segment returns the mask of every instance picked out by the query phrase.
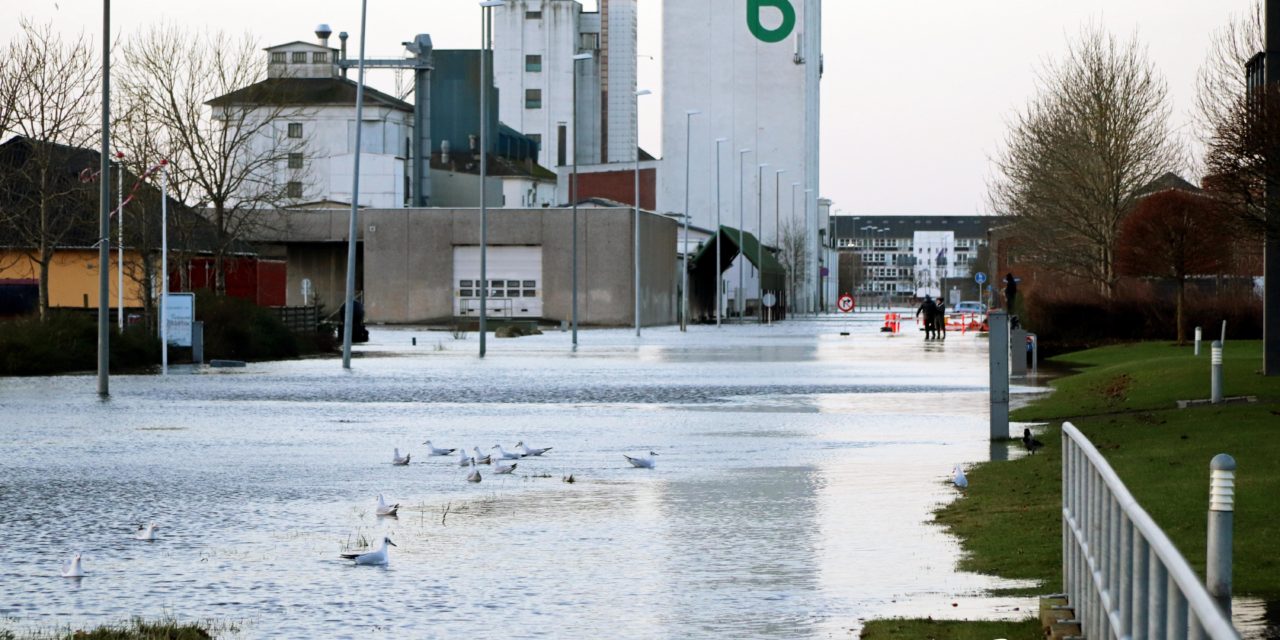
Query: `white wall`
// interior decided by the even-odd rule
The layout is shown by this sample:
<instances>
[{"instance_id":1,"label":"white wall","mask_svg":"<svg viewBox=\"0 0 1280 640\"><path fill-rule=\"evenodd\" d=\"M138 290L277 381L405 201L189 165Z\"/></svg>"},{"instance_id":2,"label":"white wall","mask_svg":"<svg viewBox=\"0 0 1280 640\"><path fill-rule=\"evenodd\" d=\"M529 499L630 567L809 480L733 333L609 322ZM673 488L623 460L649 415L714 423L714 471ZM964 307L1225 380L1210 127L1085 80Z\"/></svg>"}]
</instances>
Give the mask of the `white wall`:
<instances>
[{"instance_id":1,"label":"white wall","mask_svg":"<svg viewBox=\"0 0 1280 640\"><path fill-rule=\"evenodd\" d=\"M556 196L557 186L554 181L536 179L525 177L502 177L503 193L503 207L508 208L534 209L550 206L557 206L559 203Z\"/></svg>"}]
</instances>

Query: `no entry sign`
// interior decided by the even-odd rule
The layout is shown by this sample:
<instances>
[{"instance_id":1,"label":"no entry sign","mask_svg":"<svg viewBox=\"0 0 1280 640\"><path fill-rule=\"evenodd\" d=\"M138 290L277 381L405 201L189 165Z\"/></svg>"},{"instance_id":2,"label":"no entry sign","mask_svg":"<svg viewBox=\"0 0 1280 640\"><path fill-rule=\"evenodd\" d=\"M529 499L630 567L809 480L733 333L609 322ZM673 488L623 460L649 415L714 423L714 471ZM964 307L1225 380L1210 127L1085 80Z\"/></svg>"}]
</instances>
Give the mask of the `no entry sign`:
<instances>
[{"instance_id":1,"label":"no entry sign","mask_svg":"<svg viewBox=\"0 0 1280 640\"><path fill-rule=\"evenodd\" d=\"M855 306L853 297L848 294L843 294L838 301L838 310L844 313L849 313L853 311Z\"/></svg>"}]
</instances>

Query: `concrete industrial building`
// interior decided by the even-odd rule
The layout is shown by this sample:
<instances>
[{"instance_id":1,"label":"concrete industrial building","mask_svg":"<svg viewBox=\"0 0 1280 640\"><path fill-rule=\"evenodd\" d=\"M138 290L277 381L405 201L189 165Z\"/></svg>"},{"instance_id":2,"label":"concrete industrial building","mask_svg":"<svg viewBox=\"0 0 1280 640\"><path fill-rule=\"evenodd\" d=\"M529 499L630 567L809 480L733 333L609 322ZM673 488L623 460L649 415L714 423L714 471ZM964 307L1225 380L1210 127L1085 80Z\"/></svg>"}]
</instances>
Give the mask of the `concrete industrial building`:
<instances>
[{"instance_id":1,"label":"concrete industrial building","mask_svg":"<svg viewBox=\"0 0 1280 640\"><path fill-rule=\"evenodd\" d=\"M936 297L944 294L950 303L958 302L958 296L970 301L978 295L973 275L987 268L975 262L978 252L989 244L989 231L1001 223L1001 218L994 216L926 216L897 215L893 216L832 216L829 229L840 257L839 292L851 294L862 300L904 304L927 295Z\"/></svg>"},{"instance_id":2,"label":"concrete industrial building","mask_svg":"<svg viewBox=\"0 0 1280 640\"><path fill-rule=\"evenodd\" d=\"M510 0L494 10L494 59L495 83L500 92L498 116L504 123L542 143L538 163L549 168L577 163L585 165L633 161L638 143L635 133L637 60L638 0L599 0L599 12L586 12L577 0ZM580 53L593 53L593 59L575 63L572 57ZM577 104L577 132L573 131L575 100ZM577 94L575 98L573 74L577 73Z\"/></svg>"},{"instance_id":3,"label":"concrete industrial building","mask_svg":"<svg viewBox=\"0 0 1280 640\"><path fill-rule=\"evenodd\" d=\"M722 221L736 225L742 209L746 228L770 245L782 246L779 226L786 230L789 220L807 233L811 274L818 274L819 220L819 87L822 68L821 43L821 0L782 0L756 14L749 0L704 0L698 3L679 0L663 4L663 165L659 177L657 205L659 211L680 212L685 210L686 173L689 169L689 214L698 226L714 227L716 218L716 139L729 139L721 148ZM821 300L816 276L796 295L811 308ZM693 118L690 157L686 157L686 110L700 110ZM738 150L751 149L740 157ZM762 173L757 165L768 164Z\"/></svg>"}]
</instances>

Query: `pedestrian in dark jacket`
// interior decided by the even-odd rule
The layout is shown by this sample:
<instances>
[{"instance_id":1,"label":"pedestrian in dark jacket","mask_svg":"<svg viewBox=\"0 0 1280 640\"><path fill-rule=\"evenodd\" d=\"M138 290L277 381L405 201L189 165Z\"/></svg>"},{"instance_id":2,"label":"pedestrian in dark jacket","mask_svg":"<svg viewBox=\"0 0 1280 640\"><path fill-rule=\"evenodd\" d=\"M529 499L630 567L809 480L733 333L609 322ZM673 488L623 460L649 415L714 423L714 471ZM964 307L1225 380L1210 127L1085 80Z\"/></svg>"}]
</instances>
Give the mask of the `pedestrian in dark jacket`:
<instances>
[{"instance_id":1,"label":"pedestrian in dark jacket","mask_svg":"<svg viewBox=\"0 0 1280 640\"><path fill-rule=\"evenodd\" d=\"M945 301L940 298L937 302L935 314L934 337L945 340L946 334L946 326Z\"/></svg>"},{"instance_id":2,"label":"pedestrian in dark jacket","mask_svg":"<svg viewBox=\"0 0 1280 640\"><path fill-rule=\"evenodd\" d=\"M926 295L923 302L917 310L916 317L918 321L923 314L925 333L926 340L934 338L934 324L937 311L937 306L930 295Z\"/></svg>"},{"instance_id":3,"label":"pedestrian in dark jacket","mask_svg":"<svg viewBox=\"0 0 1280 640\"><path fill-rule=\"evenodd\" d=\"M1007 312L1012 313L1014 309L1015 300L1017 293L1017 281L1011 272L1006 274L1004 279L1005 285L1004 291L1006 302Z\"/></svg>"}]
</instances>

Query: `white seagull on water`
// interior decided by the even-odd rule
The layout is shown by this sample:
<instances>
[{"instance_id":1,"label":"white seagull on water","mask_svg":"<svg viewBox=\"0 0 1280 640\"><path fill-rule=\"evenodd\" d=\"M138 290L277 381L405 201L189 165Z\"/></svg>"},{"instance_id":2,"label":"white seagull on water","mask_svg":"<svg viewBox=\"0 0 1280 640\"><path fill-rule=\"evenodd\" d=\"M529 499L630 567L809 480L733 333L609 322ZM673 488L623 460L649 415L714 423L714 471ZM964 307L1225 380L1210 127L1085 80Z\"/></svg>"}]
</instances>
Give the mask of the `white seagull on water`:
<instances>
[{"instance_id":1,"label":"white seagull on water","mask_svg":"<svg viewBox=\"0 0 1280 640\"><path fill-rule=\"evenodd\" d=\"M658 454L651 450L648 457L634 457L623 454L624 456L631 465L637 468L646 468L651 469L655 468L656 461L655 458Z\"/></svg>"},{"instance_id":2,"label":"white seagull on water","mask_svg":"<svg viewBox=\"0 0 1280 640\"><path fill-rule=\"evenodd\" d=\"M401 456L398 448L395 447L392 464L396 466L409 466L412 453L406 452L404 456Z\"/></svg>"},{"instance_id":3,"label":"white seagull on water","mask_svg":"<svg viewBox=\"0 0 1280 640\"><path fill-rule=\"evenodd\" d=\"M552 447L542 448L529 448L520 440L515 447L516 451L527 457L531 456L534 457L539 457L548 451L552 449Z\"/></svg>"},{"instance_id":4,"label":"white seagull on water","mask_svg":"<svg viewBox=\"0 0 1280 640\"><path fill-rule=\"evenodd\" d=\"M391 504L389 505L385 500L383 494L379 493L377 497L376 516L384 516L393 517L397 516L398 509L400 505L399 503Z\"/></svg>"},{"instance_id":5,"label":"white seagull on water","mask_svg":"<svg viewBox=\"0 0 1280 640\"><path fill-rule=\"evenodd\" d=\"M363 553L341 553L340 556L345 559L353 560L356 565L388 565L388 545L393 546L398 546L387 537L384 536L379 547L374 551Z\"/></svg>"},{"instance_id":6,"label":"white seagull on water","mask_svg":"<svg viewBox=\"0 0 1280 640\"><path fill-rule=\"evenodd\" d=\"M514 453L505 451L500 444L496 444L490 449L492 450L496 449L498 453L498 459L503 460L517 460L525 456L520 453Z\"/></svg>"},{"instance_id":7,"label":"white seagull on water","mask_svg":"<svg viewBox=\"0 0 1280 640\"><path fill-rule=\"evenodd\" d=\"M953 483L959 488L963 489L968 487L968 481L963 471L958 465L953 468Z\"/></svg>"},{"instance_id":8,"label":"white seagull on water","mask_svg":"<svg viewBox=\"0 0 1280 640\"><path fill-rule=\"evenodd\" d=\"M469 482L474 483L481 483L482 477L476 465L474 457L471 461L471 470L465 479Z\"/></svg>"},{"instance_id":9,"label":"white seagull on water","mask_svg":"<svg viewBox=\"0 0 1280 640\"><path fill-rule=\"evenodd\" d=\"M428 455L437 457L442 456L446 456L453 453L458 449L443 449L434 447L430 440L423 443L423 444L428 447Z\"/></svg>"},{"instance_id":10,"label":"white seagull on water","mask_svg":"<svg viewBox=\"0 0 1280 640\"><path fill-rule=\"evenodd\" d=\"M482 455L477 447L473 447L473 459L476 464L491 464L492 457L489 455Z\"/></svg>"},{"instance_id":11,"label":"white seagull on water","mask_svg":"<svg viewBox=\"0 0 1280 640\"><path fill-rule=\"evenodd\" d=\"M85 576L81 561L81 553L76 553L69 559L64 562L61 569L61 576L65 578L80 578Z\"/></svg>"},{"instance_id":12,"label":"white seagull on water","mask_svg":"<svg viewBox=\"0 0 1280 640\"><path fill-rule=\"evenodd\" d=\"M509 465L505 465L500 462L493 462L493 472L499 475L512 474L519 463L513 462Z\"/></svg>"},{"instance_id":13,"label":"white seagull on water","mask_svg":"<svg viewBox=\"0 0 1280 640\"><path fill-rule=\"evenodd\" d=\"M156 541L157 537L155 532L158 527L154 522L152 522L144 526L139 527L135 535L135 540L146 541Z\"/></svg>"}]
</instances>

